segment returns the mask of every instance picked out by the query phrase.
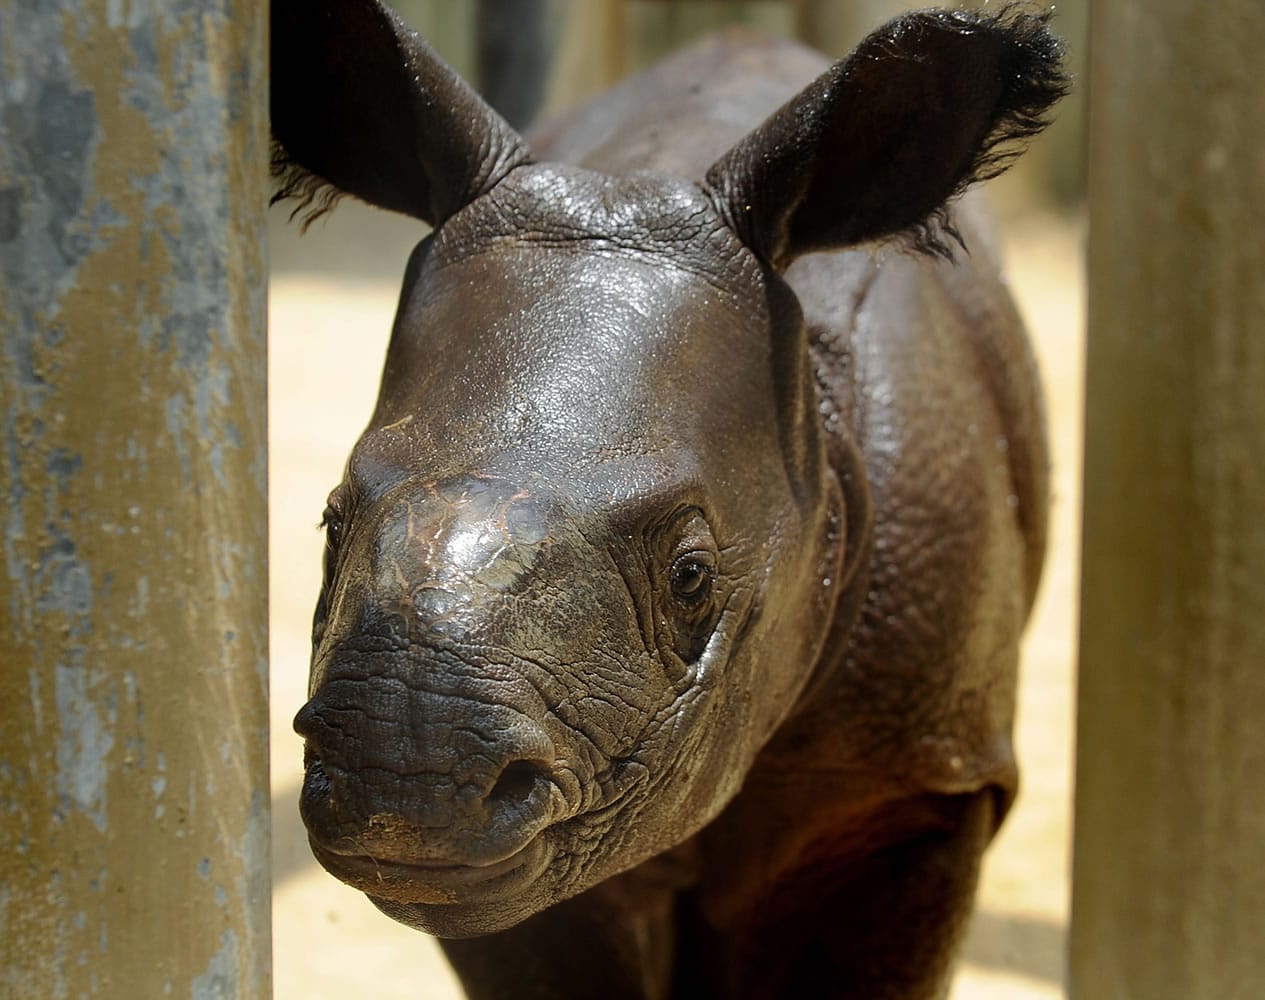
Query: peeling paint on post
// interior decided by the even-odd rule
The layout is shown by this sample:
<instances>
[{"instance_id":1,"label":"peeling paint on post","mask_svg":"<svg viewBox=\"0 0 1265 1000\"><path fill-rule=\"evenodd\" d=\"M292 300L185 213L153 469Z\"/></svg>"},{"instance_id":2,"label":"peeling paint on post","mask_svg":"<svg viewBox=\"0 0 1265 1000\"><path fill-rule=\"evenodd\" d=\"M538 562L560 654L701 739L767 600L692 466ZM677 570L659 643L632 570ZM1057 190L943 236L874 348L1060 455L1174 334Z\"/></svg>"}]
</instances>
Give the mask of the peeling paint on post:
<instances>
[{"instance_id":1,"label":"peeling paint on post","mask_svg":"<svg viewBox=\"0 0 1265 1000\"><path fill-rule=\"evenodd\" d=\"M170 996L205 1000L270 996L267 757L265 352L266 6L259 0L0 0L0 478L6 498L0 516L0 990L4 997Z\"/></svg>"}]
</instances>

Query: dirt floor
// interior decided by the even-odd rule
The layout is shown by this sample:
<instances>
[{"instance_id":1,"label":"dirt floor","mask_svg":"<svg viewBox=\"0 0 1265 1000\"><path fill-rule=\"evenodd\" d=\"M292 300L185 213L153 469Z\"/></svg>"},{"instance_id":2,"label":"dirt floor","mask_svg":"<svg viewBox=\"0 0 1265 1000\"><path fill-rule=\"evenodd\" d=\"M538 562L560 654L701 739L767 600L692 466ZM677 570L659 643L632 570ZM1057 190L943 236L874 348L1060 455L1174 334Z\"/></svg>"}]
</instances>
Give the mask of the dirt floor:
<instances>
[{"instance_id":1,"label":"dirt floor","mask_svg":"<svg viewBox=\"0 0 1265 1000\"><path fill-rule=\"evenodd\" d=\"M289 723L305 696L310 618L319 583L321 537L316 528L327 493L338 481L344 459L370 413L406 254L420 233L415 226L347 203L298 242L293 229L274 224L270 349L272 746L275 995L283 1000L373 996L377 1000L443 1000L462 996L432 940L387 920L360 895L322 872L309 855L297 810L302 748ZM1056 468L1053 531L1042 596L1027 638L1017 738L1024 774L1024 793L987 859L978 910L951 1000L1045 1000L1062 997L1068 893L1070 786L1078 534L1083 295L1080 227L1064 221L1029 216L1010 224L1005 235L1013 285L1036 339L1045 375Z\"/></svg>"}]
</instances>

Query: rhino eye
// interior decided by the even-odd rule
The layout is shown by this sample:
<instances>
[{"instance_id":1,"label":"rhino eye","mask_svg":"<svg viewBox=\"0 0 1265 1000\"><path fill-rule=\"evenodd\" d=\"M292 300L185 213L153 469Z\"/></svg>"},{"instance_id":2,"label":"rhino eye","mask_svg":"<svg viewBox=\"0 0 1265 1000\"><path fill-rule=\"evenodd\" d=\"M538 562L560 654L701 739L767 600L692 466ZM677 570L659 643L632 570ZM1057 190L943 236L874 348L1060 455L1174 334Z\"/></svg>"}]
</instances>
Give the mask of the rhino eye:
<instances>
[{"instance_id":1,"label":"rhino eye","mask_svg":"<svg viewBox=\"0 0 1265 1000\"><path fill-rule=\"evenodd\" d=\"M709 553L699 552L682 556L674 562L671 572L671 586L673 595L677 600L689 605L699 604L710 596L715 572L714 560Z\"/></svg>"},{"instance_id":2,"label":"rhino eye","mask_svg":"<svg viewBox=\"0 0 1265 1000\"><path fill-rule=\"evenodd\" d=\"M327 506L322 515L320 526L325 532L327 549L336 551L341 541L342 529L342 515L331 506Z\"/></svg>"},{"instance_id":3,"label":"rhino eye","mask_svg":"<svg viewBox=\"0 0 1265 1000\"><path fill-rule=\"evenodd\" d=\"M329 611L329 592L337 562L338 551L342 538L343 524L342 515L332 506L327 506L321 518L320 527L325 531L326 541L323 559L323 578L313 619L312 635L314 643L319 642L324 633Z\"/></svg>"}]
</instances>

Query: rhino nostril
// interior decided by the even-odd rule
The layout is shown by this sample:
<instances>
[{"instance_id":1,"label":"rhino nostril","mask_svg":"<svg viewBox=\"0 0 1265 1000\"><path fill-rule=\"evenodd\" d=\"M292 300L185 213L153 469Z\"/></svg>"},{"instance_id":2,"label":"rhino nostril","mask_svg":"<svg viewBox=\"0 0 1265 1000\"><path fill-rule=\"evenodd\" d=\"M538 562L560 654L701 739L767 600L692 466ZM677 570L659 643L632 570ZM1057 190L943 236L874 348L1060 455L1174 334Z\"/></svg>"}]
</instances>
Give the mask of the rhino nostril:
<instances>
[{"instance_id":1,"label":"rhino nostril","mask_svg":"<svg viewBox=\"0 0 1265 1000\"><path fill-rule=\"evenodd\" d=\"M330 793L331 787L329 779L325 771L320 756L314 751L305 747L304 762L305 773L304 790L306 794L324 797Z\"/></svg>"},{"instance_id":2,"label":"rhino nostril","mask_svg":"<svg viewBox=\"0 0 1265 1000\"><path fill-rule=\"evenodd\" d=\"M527 800L540 782L547 779L547 771L541 762L529 760L516 760L509 763L501 773L488 795L488 801L507 804L520 803Z\"/></svg>"}]
</instances>

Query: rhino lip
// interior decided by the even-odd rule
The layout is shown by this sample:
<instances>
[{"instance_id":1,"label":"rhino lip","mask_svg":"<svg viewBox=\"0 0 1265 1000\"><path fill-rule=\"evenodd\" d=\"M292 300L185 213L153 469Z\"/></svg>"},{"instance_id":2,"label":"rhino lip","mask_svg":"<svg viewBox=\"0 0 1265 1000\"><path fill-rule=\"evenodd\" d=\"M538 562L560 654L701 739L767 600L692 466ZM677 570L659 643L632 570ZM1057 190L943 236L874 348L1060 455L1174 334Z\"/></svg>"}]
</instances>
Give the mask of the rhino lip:
<instances>
[{"instance_id":1,"label":"rhino lip","mask_svg":"<svg viewBox=\"0 0 1265 1000\"><path fill-rule=\"evenodd\" d=\"M381 859L367 853L348 854L331 850L309 836L311 850L320 864L342 881L372 896L408 903L450 904L460 902L473 892L482 892L486 883L505 878L538 860L540 840L534 839L510 856L485 865L421 861L415 862Z\"/></svg>"}]
</instances>

